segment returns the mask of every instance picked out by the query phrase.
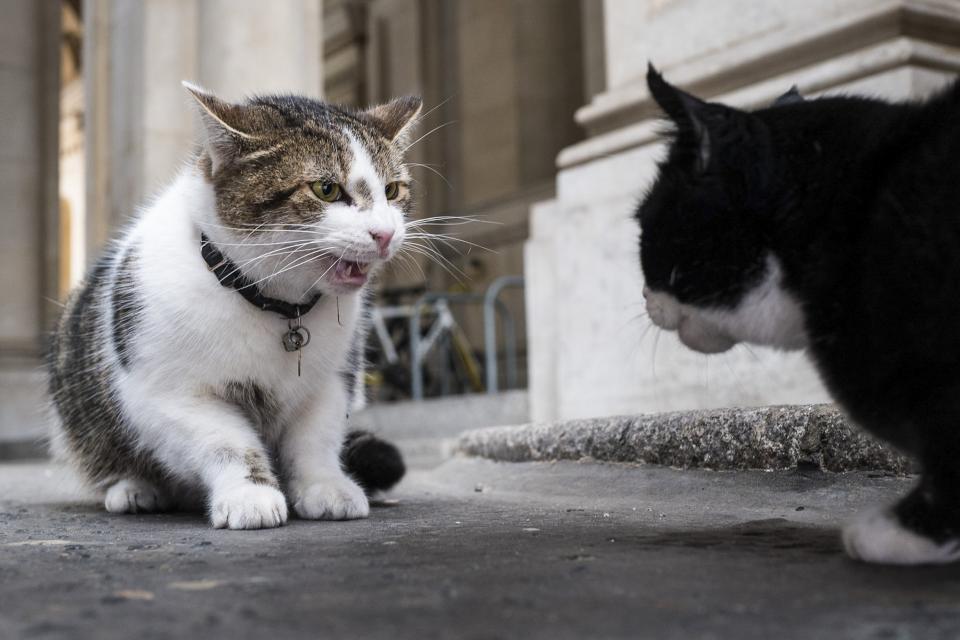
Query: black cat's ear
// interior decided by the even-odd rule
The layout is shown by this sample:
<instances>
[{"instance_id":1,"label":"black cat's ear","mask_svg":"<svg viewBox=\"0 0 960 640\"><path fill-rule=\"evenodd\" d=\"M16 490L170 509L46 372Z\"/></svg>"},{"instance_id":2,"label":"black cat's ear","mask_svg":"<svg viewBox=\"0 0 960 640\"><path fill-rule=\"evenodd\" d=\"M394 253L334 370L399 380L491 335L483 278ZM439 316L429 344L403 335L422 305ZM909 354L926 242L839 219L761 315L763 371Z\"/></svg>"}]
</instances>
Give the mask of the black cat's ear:
<instances>
[{"instance_id":1,"label":"black cat's ear","mask_svg":"<svg viewBox=\"0 0 960 640\"><path fill-rule=\"evenodd\" d=\"M781 105L798 103L807 101L805 99L799 91L797 85L793 85L789 90L780 96L773 102L773 106L781 106Z\"/></svg>"},{"instance_id":2,"label":"black cat's ear","mask_svg":"<svg viewBox=\"0 0 960 640\"><path fill-rule=\"evenodd\" d=\"M710 121L716 118L716 110L724 108L717 105L712 105L669 84L654 67L652 63L648 63L647 83L652 97L672 121L677 125L680 137L690 134L694 136L697 149L696 160L696 170L703 173L709 165L711 157Z\"/></svg>"},{"instance_id":3,"label":"black cat's ear","mask_svg":"<svg viewBox=\"0 0 960 640\"><path fill-rule=\"evenodd\" d=\"M244 142L255 140L256 136L252 133L253 121L247 107L230 103L220 99L212 93L184 80L182 84L197 102L199 115L203 125L203 145L212 160L214 173L223 165L228 163L240 154L241 147Z\"/></svg>"}]
</instances>

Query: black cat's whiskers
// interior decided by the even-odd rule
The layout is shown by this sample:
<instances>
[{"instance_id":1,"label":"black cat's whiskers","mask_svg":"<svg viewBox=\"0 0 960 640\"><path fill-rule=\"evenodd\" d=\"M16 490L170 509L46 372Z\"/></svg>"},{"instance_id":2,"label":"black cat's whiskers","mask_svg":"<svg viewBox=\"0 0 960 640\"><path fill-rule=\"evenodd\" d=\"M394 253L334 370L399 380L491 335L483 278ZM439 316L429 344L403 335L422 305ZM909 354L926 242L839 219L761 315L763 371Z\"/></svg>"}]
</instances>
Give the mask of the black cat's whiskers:
<instances>
[{"instance_id":1,"label":"black cat's whiskers","mask_svg":"<svg viewBox=\"0 0 960 640\"><path fill-rule=\"evenodd\" d=\"M748 352L755 362L762 362L761 358L757 355L755 351L746 343L739 343L738 346L742 346L744 350Z\"/></svg>"},{"instance_id":2,"label":"black cat's whiskers","mask_svg":"<svg viewBox=\"0 0 960 640\"><path fill-rule=\"evenodd\" d=\"M737 391L742 395L747 395L747 390L744 386L741 378L737 373L735 369L731 364L729 358L729 353L724 353L720 359L720 360L726 367L729 372L732 381Z\"/></svg>"},{"instance_id":3,"label":"black cat's whiskers","mask_svg":"<svg viewBox=\"0 0 960 640\"><path fill-rule=\"evenodd\" d=\"M652 377L655 381L657 377L656 366L656 358L658 345L660 337L662 334L662 330L660 327L656 327L656 329L653 347L651 361L651 371Z\"/></svg>"}]
</instances>

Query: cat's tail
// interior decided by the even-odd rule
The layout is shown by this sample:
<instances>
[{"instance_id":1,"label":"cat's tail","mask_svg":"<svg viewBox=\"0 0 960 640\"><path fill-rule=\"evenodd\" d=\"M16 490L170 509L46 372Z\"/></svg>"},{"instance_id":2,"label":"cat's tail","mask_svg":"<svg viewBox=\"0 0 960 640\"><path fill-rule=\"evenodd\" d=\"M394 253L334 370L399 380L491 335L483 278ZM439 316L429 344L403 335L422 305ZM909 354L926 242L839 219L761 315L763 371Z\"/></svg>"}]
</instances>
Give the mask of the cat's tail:
<instances>
[{"instance_id":1,"label":"cat's tail","mask_svg":"<svg viewBox=\"0 0 960 640\"><path fill-rule=\"evenodd\" d=\"M402 455L396 446L375 436L368 431L356 430L347 434L341 453L341 462L347 472L364 490L368 495L378 491L388 490L401 480L406 470Z\"/></svg>"}]
</instances>

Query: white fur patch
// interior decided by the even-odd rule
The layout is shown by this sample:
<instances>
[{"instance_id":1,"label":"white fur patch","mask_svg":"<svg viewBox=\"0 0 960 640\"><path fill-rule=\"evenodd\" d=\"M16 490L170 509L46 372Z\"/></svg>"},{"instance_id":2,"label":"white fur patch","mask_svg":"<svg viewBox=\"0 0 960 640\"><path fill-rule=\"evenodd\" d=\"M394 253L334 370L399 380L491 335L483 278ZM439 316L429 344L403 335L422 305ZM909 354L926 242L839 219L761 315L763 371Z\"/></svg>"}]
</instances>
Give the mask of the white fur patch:
<instances>
[{"instance_id":1,"label":"white fur patch","mask_svg":"<svg viewBox=\"0 0 960 640\"><path fill-rule=\"evenodd\" d=\"M369 154L353 133L345 130L346 135L350 142L350 149L353 160L348 174L346 187L348 191L356 184L363 182L369 187L375 204L385 204L387 201L385 193L385 183L376 170Z\"/></svg>"},{"instance_id":2,"label":"white fur patch","mask_svg":"<svg viewBox=\"0 0 960 640\"><path fill-rule=\"evenodd\" d=\"M887 509L877 509L864 514L843 529L843 542L846 552L851 558L869 563L903 565L942 564L950 563L960 559L960 540L955 540L940 544L904 528Z\"/></svg>"},{"instance_id":3,"label":"white fur patch","mask_svg":"<svg viewBox=\"0 0 960 640\"><path fill-rule=\"evenodd\" d=\"M654 324L666 330L677 330L681 341L690 348L705 353L715 353L727 350L739 341L789 350L801 349L807 346L808 340L804 326L803 311L796 299L782 287L782 270L777 258L768 255L766 274L759 284L746 294L734 309L702 308L682 303L669 293L649 290L645 291L648 315Z\"/></svg>"},{"instance_id":4,"label":"white fur patch","mask_svg":"<svg viewBox=\"0 0 960 640\"><path fill-rule=\"evenodd\" d=\"M216 528L243 529L257 529L279 527L287 521L287 505L285 496L277 489L269 486L244 483L227 490L215 492L211 499L210 516L212 525Z\"/></svg>"},{"instance_id":5,"label":"white fur patch","mask_svg":"<svg viewBox=\"0 0 960 640\"><path fill-rule=\"evenodd\" d=\"M294 496L295 501L293 507L299 517L306 519L345 520L365 518L369 515L369 505L368 500L362 489L349 479L344 477L316 483L309 486Z\"/></svg>"}]
</instances>

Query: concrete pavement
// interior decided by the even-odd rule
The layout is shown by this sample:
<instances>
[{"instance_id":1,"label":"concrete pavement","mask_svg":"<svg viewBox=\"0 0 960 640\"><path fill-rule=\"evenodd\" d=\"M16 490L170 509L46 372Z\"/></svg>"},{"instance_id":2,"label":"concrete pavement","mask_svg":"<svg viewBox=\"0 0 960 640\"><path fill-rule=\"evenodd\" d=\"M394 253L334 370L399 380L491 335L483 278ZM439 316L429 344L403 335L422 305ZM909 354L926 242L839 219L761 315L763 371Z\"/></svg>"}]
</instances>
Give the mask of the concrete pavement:
<instances>
[{"instance_id":1,"label":"concrete pavement","mask_svg":"<svg viewBox=\"0 0 960 640\"><path fill-rule=\"evenodd\" d=\"M344 523L293 522L282 529L254 532L216 531L198 514L113 516L75 490L47 463L7 463L0 468L0 638L666 638L955 638L960 636L960 567L899 569L856 564L841 555L837 526L864 506L893 499L910 485L911 479L875 473L708 471L592 462L504 463L458 458L431 470L414 471L392 496L398 501L374 509L369 520Z\"/></svg>"}]
</instances>

